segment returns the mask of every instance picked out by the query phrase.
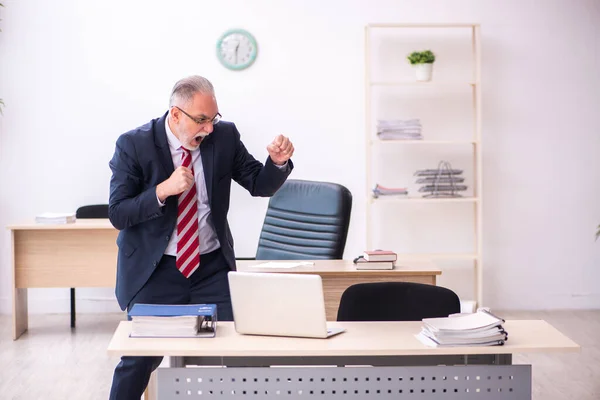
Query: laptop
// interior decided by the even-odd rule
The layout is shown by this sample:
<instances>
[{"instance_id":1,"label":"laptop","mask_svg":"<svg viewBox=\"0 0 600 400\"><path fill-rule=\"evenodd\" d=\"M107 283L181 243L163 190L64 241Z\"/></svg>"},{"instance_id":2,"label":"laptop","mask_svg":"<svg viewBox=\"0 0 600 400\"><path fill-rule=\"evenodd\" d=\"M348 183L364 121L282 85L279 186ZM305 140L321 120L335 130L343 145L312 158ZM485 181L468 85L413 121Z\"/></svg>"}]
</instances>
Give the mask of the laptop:
<instances>
[{"instance_id":1,"label":"laptop","mask_svg":"<svg viewBox=\"0 0 600 400\"><path fill-rule=\"evenodd\" d=\"M343 332L344 328L328 328L326 318L322 281L320 275L281 273L259 273L230 271L228 274L235 329L241 334L314 338L327 338Z\"/></svg>"}]
</instances>

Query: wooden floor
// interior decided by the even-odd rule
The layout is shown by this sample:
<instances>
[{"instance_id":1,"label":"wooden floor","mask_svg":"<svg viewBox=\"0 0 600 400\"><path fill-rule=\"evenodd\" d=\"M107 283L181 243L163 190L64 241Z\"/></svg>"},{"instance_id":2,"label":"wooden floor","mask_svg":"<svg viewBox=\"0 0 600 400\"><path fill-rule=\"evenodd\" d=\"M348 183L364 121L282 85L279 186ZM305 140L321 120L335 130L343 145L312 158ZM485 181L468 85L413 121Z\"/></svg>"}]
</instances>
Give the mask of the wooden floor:
<instances>
[{"instance_id":1,"label":"wooden floor","mask_svg":"<svg viewBox=\"0 0 600 400\"><path fill-rule=\"evenodd\" d=\"M114 367L119 359L106 355L106 348L113 332L119 321L125 319L123 314L79 315L77 328L72 331L69 326L69 315L56 315L30 316L30 330L17 341L12 341L11 330L12 316L0 315L0 398L25 400L50 399L107 399ZM505 312L495 311L509 319L545 319L583 347L580 354L555 354L515 355L513 363L532 364L534 377L533 400L561 400L565 399L600 400L600 311Z\"/></svg>"}]
</instances>

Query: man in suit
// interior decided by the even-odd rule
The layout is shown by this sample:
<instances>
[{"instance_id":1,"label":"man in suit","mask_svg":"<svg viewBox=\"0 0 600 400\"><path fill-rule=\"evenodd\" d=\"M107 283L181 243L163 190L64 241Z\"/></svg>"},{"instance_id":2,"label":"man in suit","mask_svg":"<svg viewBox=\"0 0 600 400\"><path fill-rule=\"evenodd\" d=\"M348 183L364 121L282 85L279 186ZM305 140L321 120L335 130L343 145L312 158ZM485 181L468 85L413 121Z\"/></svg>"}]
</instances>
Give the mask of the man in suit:
<instances>
[{"instance_id":1,"label":"man in suit","mask_svg":"<svg viewBox=\"0 0 600 400\"><path fill-rule=\"evenodd\" d=\"M221 121L212 84L202 76L191 76L177 82L172 91L169 110L163 116L120 136L117 141L115 152L109 164L112 171L110 184L109 217L115 228L119 229L116 294L120 307L130 309L135 303L177 304L216 303L218 320L233 320L227 275L228 270L235 270L233 240L227 220L232 179L249 191L252 196L272 196L285 181L293 167L291 159L295 148L286 136L279 135L267 147L269 155L264 165L247 152L234 123ZM147 386L151 372L161 363L163 357L123 357L114 372L110 399L139 399Z\"/></svg>"}]
</instances>

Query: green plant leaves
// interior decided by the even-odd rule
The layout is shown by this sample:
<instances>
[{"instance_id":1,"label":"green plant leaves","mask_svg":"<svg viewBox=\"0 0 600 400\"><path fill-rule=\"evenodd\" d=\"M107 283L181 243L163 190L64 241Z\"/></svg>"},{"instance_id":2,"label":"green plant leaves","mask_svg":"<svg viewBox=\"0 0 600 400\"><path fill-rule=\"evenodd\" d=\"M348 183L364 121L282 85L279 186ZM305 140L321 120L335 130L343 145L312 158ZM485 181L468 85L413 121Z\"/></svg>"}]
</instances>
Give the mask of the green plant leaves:
<instances>
[{"instance_id":1,"label":"green plant leaves","mask_svg":"<svg viewBox=\"0 0 600 400\"><path fill-rule=\"evenodd\" d=\"M417 64L432 63L435 61L435 56L433 52L429 50L424 50L422 51L415 51L408 55L407 58L411 65Z\"/></svg>"}]
</instances>

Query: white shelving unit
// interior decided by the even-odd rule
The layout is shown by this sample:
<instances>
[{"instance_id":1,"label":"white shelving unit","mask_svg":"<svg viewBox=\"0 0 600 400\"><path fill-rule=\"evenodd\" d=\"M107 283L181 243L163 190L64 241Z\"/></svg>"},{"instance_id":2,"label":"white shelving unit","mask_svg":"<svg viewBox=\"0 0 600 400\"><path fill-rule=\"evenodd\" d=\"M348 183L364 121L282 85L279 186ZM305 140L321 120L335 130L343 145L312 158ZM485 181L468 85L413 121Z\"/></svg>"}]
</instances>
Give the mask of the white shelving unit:
<instances>
[{"instance_id":1,"label":"white shelving unit","mask_svg":"<svg viewBox=\"0 0 600 400\"><path fill-rule=\"evenodd\" d=\"M478 307L482 305L482 198L481 97L480 26L476 24L370 24L365 27L365 61L366 127L367 199L366 221L367 231L367 248L372 249L382 247L380 242L374 240L375 230L383 228L373 222L374 207L388 207L392 209L404 207L467 207L472 206L473 234L474 242L471 251L448 252L447 249L439 252L399 252L399 257L411 258L415 257L472 262L474 287L472 298L462 300L475 300ZM449 137L440 131L439 126L435 135L428 131L424 123L422 130L423 140L378 140L374 127L377 119L381 117L374 103L374 90L386 90L391 93L404 92L419 93L420 98L437 95L441 91L455 89L469 92L470 101L472 108L468 110L472 120L472 134L459 138ZM424 198L420 192L409 192L408 196L394 196L374 198L372 190L377 183L388 186L385 182L379 182L373 168L373 162L382 162L382 151L394 154L395 151L425 152L428 157L434 157L438 154L446 154L456 148L461 148L463 153L468 152L472 170L465 181L470 190L463 197L449 198ZM377 62L385 61L388 55L395 55L397 67L401 56L406 62L405 54L395 54L394 43L407 44L399 39L388 39L386 43L377 43L379 52L373 60L373 52L377 40L376 34L382 30L401 36L406 32L411 32L410 38L420 41L418 32L424 31L428 33L422 43L429 44L426 37L433 37L439 32L444 32L435 39L431 49L436 55L433 79L428 82L419 82L406 75L397 77L381 76L373 77L372 74ZM436 67L439 61L436 50L445 50L446 38L451 48L451 39L447 32L459 30L463 36L471 40L466 45L472 72L468 76L455 81L455 75L449 73L436 80ZM453 98L442 94L437 100L452 102ZM464 169L453 164L453 168ZM426 93L419 92L425 88ZM467 206L459 206L460 202ZM428 167L435 168L435 164Z\"/></svg>"}]
</instances>

